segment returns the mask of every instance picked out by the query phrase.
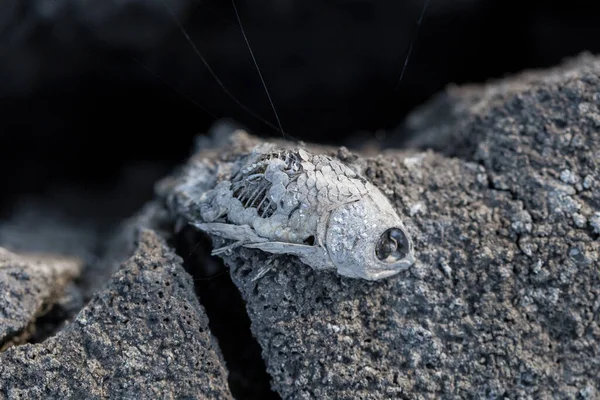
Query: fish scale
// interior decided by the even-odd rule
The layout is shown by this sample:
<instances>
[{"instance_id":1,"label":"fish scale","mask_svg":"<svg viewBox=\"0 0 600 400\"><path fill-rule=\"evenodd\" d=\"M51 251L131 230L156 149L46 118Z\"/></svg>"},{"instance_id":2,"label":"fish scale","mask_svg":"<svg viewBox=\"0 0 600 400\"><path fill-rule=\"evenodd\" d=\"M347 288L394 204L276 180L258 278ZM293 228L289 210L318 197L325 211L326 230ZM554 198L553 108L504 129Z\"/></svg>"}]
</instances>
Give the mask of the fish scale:
<instances>
[{"instance_id":1,"label":"fish scale","mask_svg":"<svg viewBox=\"0 0 600 400\"><path fill-rule=\"evenodd\" d=\"M223 162L219 170L230 172L216 174L213 187L207 186L199 197L187 197L191 207L200 211L191 213L196 219L189 222L209 235L234 242L213 250L213 254L222 254L240 246L258 249L269 253L297 256L304 263L316 270L334 270L342 276L372 280L383 279L408 269L415 261L412 242L400 217L390 202L379 189L339 159L323 154L313 154L301 147L293 149L279 149L273 144L263 144L244 155ZM200 189L194 186L194 176L189 176L175 193L200 193Z\"/></svg>"}]
</instances>

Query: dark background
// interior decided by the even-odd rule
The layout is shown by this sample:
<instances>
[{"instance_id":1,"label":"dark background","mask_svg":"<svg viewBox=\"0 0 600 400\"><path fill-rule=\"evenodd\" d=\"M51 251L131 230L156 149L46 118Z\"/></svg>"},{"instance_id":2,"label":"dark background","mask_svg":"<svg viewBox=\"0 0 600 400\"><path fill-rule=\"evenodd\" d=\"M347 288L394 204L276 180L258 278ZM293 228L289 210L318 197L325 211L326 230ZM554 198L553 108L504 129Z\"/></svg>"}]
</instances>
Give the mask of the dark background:
<instances>
[{"instance_id":1,"label":"dark background","mask_svg":"<svg viewBox=\"0 0 600 400\"><path fill-rule=\"evenodd\" d=\"M5 217L24 193L55 195L68 189L91 196L112 191L116 184L129 186L129 191L102 203L108 215L119 218L133 212L151 193L151 183L188 155L195 135L206 131L216 117L232 117L260 136L281 135L243 109L218 85L174 21L178 20L229 91L242 103L273 125L275 120L229 1L133 0L112 3L99 0L7 0L0 5L0 165L4 189L0 210ZM399 126L406 114L450 83L480 82L529 68L548 67L583 51L600 52L600 15L589 0L563 2L500 0L432 1L422 22L403 82L397 84L409 44L417 33L416 25L424 0L404 1L236 1L247 34L287 134L296 138L342 145L361 131L364 138L375 137L375 131Z\"/></svg>"}]
</instances>

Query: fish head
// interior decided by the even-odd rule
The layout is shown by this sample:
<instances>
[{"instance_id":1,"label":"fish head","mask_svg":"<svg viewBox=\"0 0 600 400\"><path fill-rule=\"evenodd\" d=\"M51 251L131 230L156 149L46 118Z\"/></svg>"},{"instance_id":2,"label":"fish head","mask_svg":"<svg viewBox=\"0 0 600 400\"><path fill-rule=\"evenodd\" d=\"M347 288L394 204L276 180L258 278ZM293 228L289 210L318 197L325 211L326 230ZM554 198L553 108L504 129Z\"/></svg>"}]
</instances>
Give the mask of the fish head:
<instances>
[{"instance_id":1,"label":"fish head","mask_svg":"<svg viewBox=\"0 0 600 400\"><path fill-rule=\"evenodd\" d=\"M340 275L355 278L360 278L373 281L387 278L407 269L414 264L415 260L413 245L405 227L397 212L387 198L377 188L373 187L369 193L358 200L341 205L332 211L330 215L326 232L325 244L330 258Z\"/></svg>"}]
</instances>

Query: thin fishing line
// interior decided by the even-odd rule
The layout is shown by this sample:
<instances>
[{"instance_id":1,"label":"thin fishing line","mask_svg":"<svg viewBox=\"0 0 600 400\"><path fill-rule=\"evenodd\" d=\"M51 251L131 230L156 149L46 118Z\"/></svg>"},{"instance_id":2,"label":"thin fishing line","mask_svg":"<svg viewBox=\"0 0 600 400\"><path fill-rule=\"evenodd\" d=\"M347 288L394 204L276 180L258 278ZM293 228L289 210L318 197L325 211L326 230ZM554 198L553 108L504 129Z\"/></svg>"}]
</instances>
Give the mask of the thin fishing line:
<instances>
[{"instance_id":1,"label":"thin fishing line","mask_svg":"<svg viewBox=\"0 0 600 400\"><path fill-rule=\"evenodd\" d=\"M261 117L243 104L229 91L211 67L208 62L198 49L182 25L177 19L168 6L165 0L164 0L163 4L167 11L197 55L201 60L211 75L222 89L235 103L255 118L276 131L280 131L278 127Z\"/></svg>"},{"instance_id":2,"label":"thin fishing line","mask_svg":"<svg viewBox=\"0 0 600 400\"><path fill-rule=\"evenodd\" d=\"M240 17L237 7L234 0L232 0L232 4L244 39L247 45L250 54L261 81L267 97L273 112L277 121L277 123L284 138L286 138L280 119L273 102L269 91L258 64L253 51L251 47L247 36Z\"/></svg>"},{"instance_id":3,"label":"thin fishing line","mask_svg":"<svg viewBox=\"0 0 600 400\"><path fill-rule=\"evenodd\" d=\"M430 0L426 0L422 9L419 19L418 18L415 34L410 44L407 55L405 59L403 67L399 78L396 85L396 89L397 91L403 78L407 67L408 63L410 57L417 38L419 29L424 18L424 16L430 2Z\"/></svg>"}]
</instances>

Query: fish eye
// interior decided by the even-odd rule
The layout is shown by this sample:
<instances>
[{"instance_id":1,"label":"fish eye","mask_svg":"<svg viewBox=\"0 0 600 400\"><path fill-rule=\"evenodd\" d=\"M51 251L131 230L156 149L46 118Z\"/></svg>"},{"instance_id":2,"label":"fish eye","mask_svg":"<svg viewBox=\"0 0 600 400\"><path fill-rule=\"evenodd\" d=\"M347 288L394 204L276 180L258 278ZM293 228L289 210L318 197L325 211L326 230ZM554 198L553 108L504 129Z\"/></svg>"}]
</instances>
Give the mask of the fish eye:
<instances>
[{"instance_id":1,"label":"fish eye","mask_svg":"<svg viewBox=\"0 0 600 400\"><path fill-rule=\"evenodd\" d=\"M399 228L390 228L383 233L379 239L375 250L377 258L382 261L388 263L393 263L398 261L405 257L409 252L409 243L407 235Z\"/></svg>"}]
</instances>

